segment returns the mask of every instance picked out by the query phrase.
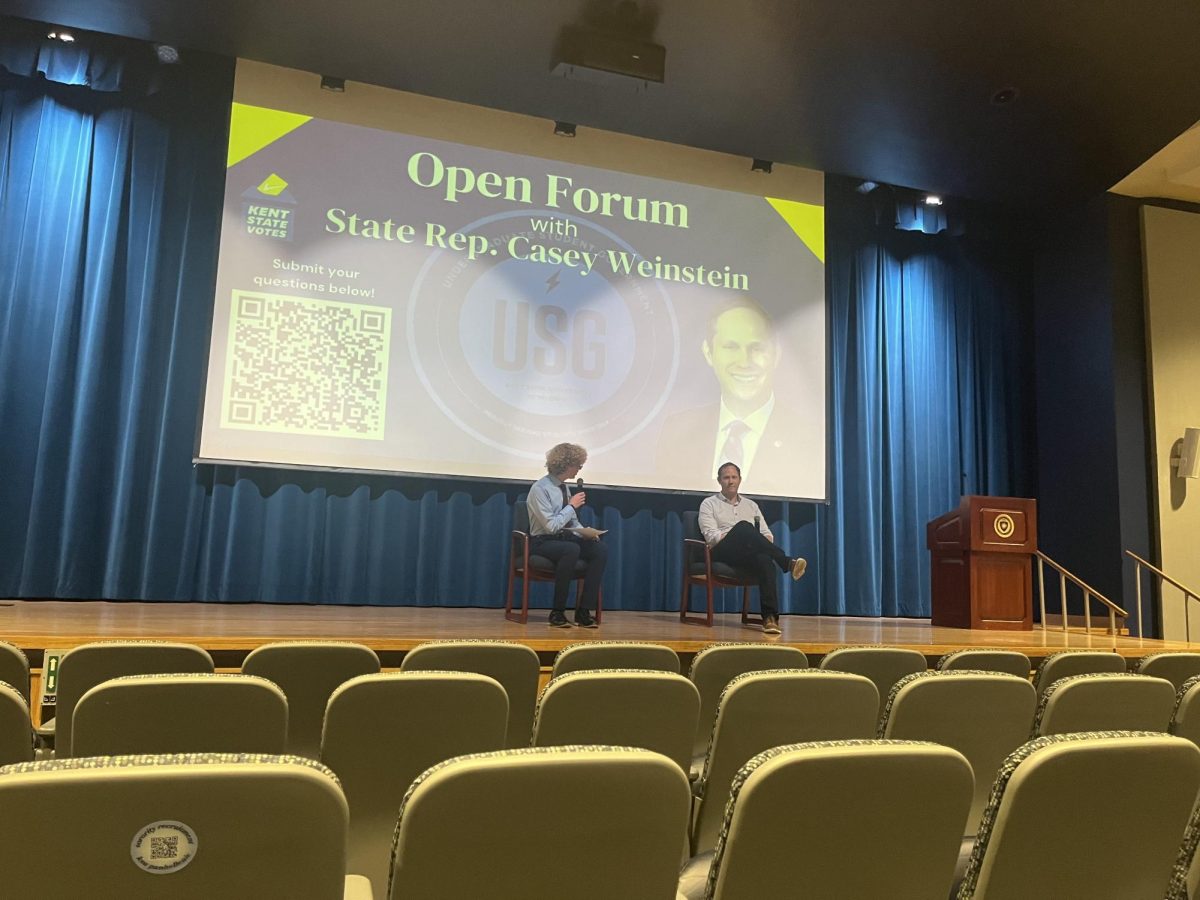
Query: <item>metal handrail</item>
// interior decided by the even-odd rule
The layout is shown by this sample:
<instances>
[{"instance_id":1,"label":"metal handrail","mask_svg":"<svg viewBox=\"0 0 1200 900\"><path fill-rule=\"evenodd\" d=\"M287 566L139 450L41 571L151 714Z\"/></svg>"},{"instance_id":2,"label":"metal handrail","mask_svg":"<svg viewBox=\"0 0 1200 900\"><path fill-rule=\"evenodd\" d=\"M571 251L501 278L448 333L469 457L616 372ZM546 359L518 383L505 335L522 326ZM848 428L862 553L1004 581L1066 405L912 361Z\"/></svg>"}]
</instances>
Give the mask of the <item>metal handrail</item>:
<instances>
[{"instance_id":1,"label":"metal handrail","mask_svg":"<svg viewBox=\"0 0 1200 900\"><path fill-rule=\"evenodd\" d=\"M1109 634L1117 634L1116 616L1127 618L1129 613L1116 604L1041 551L1034 550L1035 555L1038 559L1039 594L1042 630L1047 630L1046 623L1044 574L1044 564L1048 563L1060 575L1060 589L1062 628L1064 632L1068 631L1067 598L1067 581L1069 580L1083 591L1084 599L1085 629L1091 631L1090 600L1094 597L1107 608L1109 619Z\"/></svg>"},{"instance_id":2,"label":"metal handrail","mask_svg":"<svg viewBox=\"0 0 1200 900\"><path fill-rule=\"evenodd\" d=\"M1126 549L1124 553L1135 561L1136 597L1139 627L1139 637L1142 637L1142 599L1141 568L1145 567L1165 581L1184 593L1185 629L1186 639L1190 644L1190 608L1189 599L1200 599L1200 595L1166 573L1156 566L1130 550Z\"/></svg>"}]
</instances>

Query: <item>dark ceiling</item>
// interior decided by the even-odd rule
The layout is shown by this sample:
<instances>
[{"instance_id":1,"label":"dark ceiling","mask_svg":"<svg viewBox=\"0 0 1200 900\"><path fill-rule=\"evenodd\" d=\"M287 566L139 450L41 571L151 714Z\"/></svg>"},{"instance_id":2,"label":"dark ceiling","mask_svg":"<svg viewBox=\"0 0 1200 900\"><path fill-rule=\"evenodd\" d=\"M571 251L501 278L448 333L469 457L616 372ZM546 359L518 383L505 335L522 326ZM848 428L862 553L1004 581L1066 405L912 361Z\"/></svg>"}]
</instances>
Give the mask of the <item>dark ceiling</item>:
<instances>
[{"instance_id":1,"label":"dark ceiling","mask_svg":"<svg viewBox=\"0 0 1200 900\"><path fill-rule=\"evenodd\" d=\"M1200 118L1200 2L1133 3L1128 0L1031 0L1021 3L967 3L944 0L890 2L751 0L665 0L636 7L607 0L422 0L0 0L0 13L171 44L188 48L235 56L553 119L604 129L966 197L1021 204L1056 202L1103 191ZM570 81L549 73L559 29L583 22L638 31L666 47L666 83L645 89ZM990 102L997 90L1012 87L1019 96L1006 106Z\"/></svg>"}]
</instances>

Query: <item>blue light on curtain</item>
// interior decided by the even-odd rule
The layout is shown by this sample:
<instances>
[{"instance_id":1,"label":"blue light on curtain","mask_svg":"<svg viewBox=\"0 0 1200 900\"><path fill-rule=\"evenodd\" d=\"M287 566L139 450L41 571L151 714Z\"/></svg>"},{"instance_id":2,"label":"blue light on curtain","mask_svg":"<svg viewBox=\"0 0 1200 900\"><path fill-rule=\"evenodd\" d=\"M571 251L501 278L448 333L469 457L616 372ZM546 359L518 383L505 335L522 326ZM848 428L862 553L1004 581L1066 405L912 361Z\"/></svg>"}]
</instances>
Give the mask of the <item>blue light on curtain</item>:
<instances>
[{"instance_id":1,"label":"blue light on curtain","mask_svg":"<svg viewBox=\"0 0 1200 900\"><path fill-rule=\"evenodd\" d=\"M0 596L465 606L502 605L512 508L524 488L510 484L191 465L208 340L232 64L196 56L168 84L92 59L81 71L125 72L107 91L52 83L31 63L23 73L0 45L0 150L0 531ZM1019 253L989 254L956 239L880 229L839 179L829 179L830 440L831 504L763 503L785 550L810 558L809 575L780 596L785 613L928 616L928 566L923 524L966 492L1019 493L1028 491L1025 322ZM676 610L680 588L681 513L700 498L619 491L590 491L596 523L610 530L605 602L607 609ZM549 587L535 586L535 605L549 605ZM721 601L736 610L739 599L732 591Z\"/></svg>"}]
</instances>

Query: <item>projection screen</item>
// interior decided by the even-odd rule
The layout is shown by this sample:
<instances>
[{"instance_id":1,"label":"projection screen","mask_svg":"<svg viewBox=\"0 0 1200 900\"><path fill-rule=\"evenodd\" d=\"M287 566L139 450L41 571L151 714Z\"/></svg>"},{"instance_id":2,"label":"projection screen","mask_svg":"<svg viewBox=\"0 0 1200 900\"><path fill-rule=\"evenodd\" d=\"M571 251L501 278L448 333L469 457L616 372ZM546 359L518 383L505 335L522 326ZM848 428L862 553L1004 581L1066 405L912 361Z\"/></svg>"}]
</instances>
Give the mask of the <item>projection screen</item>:
<instances>
[{"instance_id":1,"label":"projection screen","mask_svg":"<svg viewBox=\"0 0 1200 900\"><path fill-rule=\"evenodd\" d=\"M747 494L814 499L826 497L826 330L823 209L819 173L748 175L749 161L581 129L576 140L547 137L551 123L358 85L352 116L316 90L316 77L278 70L249 90L243 61L232 113L211 343L197 460L525 480L538 478L546 449L562 440L580 443L590 451L584 474L590 483L666 490L713 491L715 466L729 458L741 462ZM303 88L271 92L289 80Z\"/></svg>"}]
</instances>

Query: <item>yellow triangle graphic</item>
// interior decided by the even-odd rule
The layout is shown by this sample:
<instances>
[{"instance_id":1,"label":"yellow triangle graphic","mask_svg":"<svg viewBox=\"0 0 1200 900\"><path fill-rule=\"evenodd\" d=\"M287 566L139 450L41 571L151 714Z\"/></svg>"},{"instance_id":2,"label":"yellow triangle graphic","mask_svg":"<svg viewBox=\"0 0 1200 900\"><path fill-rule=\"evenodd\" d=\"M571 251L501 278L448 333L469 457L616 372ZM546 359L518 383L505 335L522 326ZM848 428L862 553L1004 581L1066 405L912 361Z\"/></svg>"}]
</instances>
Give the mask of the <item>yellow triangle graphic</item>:
<instances>
[{"instance_id":1,"label":"yellow triangle graphic","mask_svg":"<svg viewBox=\"0 0 1200 900\"><path fill-rule=\"evenodd\" d=\"M233 103L232 107L227 167L231 167L255 153L309 121L313 117L238 103Z\"/></svg>"},{"instance_id":2,"label":"yellow triangle graphic","mask_svg":"<svg viewBox=\"0 0 1200 900\"><path fill-rule=\"evenodd\" d=\"M767 201L822 263L825 263L825 245L824 210L822 206L781 199L766 197Z\"/></svg>"}]
</instances>

